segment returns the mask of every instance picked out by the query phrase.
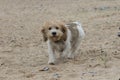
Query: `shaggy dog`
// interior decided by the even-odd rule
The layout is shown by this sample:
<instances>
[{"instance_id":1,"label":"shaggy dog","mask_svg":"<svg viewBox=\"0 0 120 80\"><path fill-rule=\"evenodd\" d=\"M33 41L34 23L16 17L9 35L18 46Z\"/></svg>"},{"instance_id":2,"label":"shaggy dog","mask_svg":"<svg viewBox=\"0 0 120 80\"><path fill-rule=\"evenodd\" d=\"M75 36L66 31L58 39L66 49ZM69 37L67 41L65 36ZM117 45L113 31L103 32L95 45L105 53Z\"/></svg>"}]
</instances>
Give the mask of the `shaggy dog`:
<instances>
[{"instance_id":1,"label":"shaggy dog","mask_svg":"<svg viewBox=\"0 0 120 80\"><path fill-rule=\"evenodd\" d=\"M52 22L46 22L43 26L42 30L40 31L42 32L44 41L47 41L48 46L48 50L49 58L48 64L54 65L55 63L55 51L58 51L60 53L60 57L65 58L65 57L70 58L74 58L74 55L77 51L81 41L84 38L85 34L83 28L82 28L80 23L79 22L75 22L65 23L67 24L60 22L55 21L57 22L50 21Z\"/></svg>"}]
</instances>

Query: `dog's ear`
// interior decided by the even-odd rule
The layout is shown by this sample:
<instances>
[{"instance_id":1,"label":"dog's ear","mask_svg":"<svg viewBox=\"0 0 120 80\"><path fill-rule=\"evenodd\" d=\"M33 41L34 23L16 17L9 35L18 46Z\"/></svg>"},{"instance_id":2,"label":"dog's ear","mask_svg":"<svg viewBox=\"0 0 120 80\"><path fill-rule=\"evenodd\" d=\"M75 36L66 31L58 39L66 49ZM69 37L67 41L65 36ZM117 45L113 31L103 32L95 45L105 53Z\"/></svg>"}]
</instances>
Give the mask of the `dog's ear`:
<instances>
[{"instance_id":1,"label":"dog's ear","mask_svg":"<svg viewBox=\"0 0 120 80\"><path fill-rule=\"evenodd\" d=\"M66 33L67 29L67 28L64 23L59 23L59 24L61 28L63 33Z\"/></svg>"},{"instance_id":2,"label":"dog's ear","mask_svg":"<svg viewBox=\"0 0 120 80\"><path fill-rule=\"evenodd\" d=\"M44 41L47 41L48 39L44 28L40 30L42 31L41 32L43 36Z\"/></svg>"},{"instance_id":3,"label":"dog's ear","mask_svg":"<svg viewBox=\"0 0 120 80\"><path fill-rule=\"evenodd\" d=\"M64 33L63 37L62 37L65 42L67 38L67 26L66 28L65 24L61 23L60 25L63 33Z\"/></svg>"}]
</instances>

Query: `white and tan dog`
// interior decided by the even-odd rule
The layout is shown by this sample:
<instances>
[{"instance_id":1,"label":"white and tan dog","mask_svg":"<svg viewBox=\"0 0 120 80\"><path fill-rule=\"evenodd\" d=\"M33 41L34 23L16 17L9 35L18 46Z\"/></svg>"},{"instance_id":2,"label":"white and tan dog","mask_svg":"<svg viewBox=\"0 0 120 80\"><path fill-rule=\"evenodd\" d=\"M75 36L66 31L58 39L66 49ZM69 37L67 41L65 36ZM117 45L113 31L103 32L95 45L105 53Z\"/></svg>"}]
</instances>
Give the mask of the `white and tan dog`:
<instances>
[{"instance_id":1,"label":"white and tan dog","mask_svg":"<svg viewBox=\"0 0 120 80\"><path fill-rule=\"evenodd\" d=\"M60 57L65 58L63 57L74 58L74 55L77 51L79 47L77 46L79 46L82 39L84 38L85 34L83 28L82 28L80 23L78 22L71 22L66 24L61 22L62 23L58 22L51 22L53 21L45 23L42 30L41 29L43 36L45 42L46 40L48 45L48 49L49 59L48 64L52 64L51 65L55 64L55 51L59 51L60 55Z\"/></svg>"}]
</instances>

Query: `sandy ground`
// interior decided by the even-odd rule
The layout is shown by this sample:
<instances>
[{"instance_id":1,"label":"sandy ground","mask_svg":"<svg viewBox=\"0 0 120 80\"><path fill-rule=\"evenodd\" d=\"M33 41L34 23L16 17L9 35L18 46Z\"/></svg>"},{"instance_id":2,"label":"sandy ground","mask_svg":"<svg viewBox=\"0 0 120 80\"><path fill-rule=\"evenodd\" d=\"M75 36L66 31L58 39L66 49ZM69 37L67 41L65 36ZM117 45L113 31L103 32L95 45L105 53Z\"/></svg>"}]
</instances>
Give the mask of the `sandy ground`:
<instances>
[{"instance_id":1,"label":"sandy ground","mask_svg":"<svg viewBox=\"0 0 120 80\"><path fill-rule=\"evenodd\" d=\"M120 0L0 0L0 80L120 80L120 37L117 36L117 33L120 32L119 28L120 26ZM86 36L83 42L82 42L80 50L77 52L79 53L78 57L74 60L69 60L63 63L61 62L55 65L48 65L47 62L48 61L47 46L45 42L43 42L42 37L40 30L44 22L49 20L53 20L54 19L64 20L68 21L70 20L75 21L79 21L81 22L86 33ZM43 67L47 67L50 69L47 71L40 71Z\"/></svg>"}]
</instances>

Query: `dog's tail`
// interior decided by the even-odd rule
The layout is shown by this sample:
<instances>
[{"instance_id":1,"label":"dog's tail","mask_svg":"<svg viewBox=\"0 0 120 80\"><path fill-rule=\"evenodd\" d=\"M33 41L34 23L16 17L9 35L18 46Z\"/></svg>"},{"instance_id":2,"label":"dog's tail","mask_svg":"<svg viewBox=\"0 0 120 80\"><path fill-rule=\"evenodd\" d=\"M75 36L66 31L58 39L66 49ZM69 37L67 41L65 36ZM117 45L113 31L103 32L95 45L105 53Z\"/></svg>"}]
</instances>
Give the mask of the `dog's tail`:
<instances>
[{"instance_id":1,"label":"dog's tail","mask_svg":"<svg viewBox=\"0 0 120 80\"><path fill-rule=\"evenodd\" d=\"M77 26L77 28L79 32L80 36L80 38L84 39L83 38L85 37L85 33L81 25L81 23L76 21L77 22L72 22L75 23Z\"/></svg>"}]
</instances>

